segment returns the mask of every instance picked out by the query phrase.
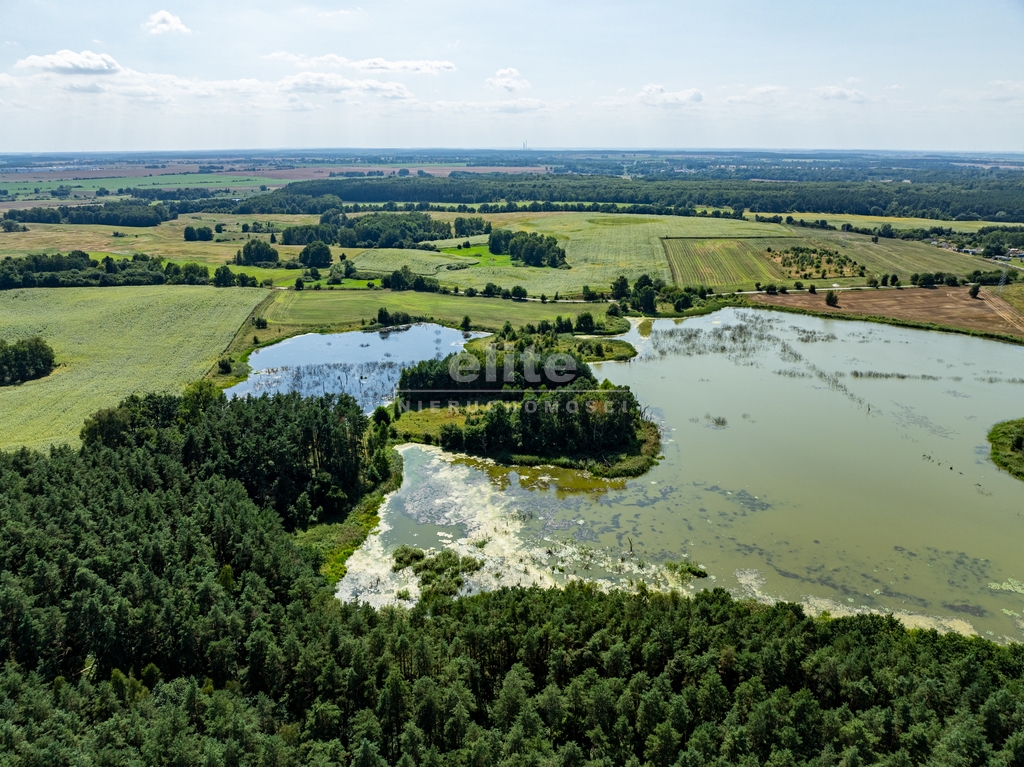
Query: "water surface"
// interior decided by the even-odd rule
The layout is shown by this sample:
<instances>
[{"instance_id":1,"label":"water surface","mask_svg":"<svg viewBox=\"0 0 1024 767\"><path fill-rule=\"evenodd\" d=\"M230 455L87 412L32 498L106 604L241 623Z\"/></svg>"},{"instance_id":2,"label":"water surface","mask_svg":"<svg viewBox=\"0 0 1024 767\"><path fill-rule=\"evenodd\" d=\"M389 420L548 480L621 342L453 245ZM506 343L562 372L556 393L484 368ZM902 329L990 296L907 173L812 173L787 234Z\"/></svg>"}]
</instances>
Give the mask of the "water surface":
<instances>
[{"instance_id":1,"label":"water surface","mask_svg":"<svg viewBox=\"0 0 1024 767\"><path fill-rule=\"evenodd\" d=\"M708 568L714 582L742 594L801 601L819 608L904 612L931 616L996 637L1024 638L1023 483L999 471L989 460L986 433L995 422L1020 415L1024 407L1024 348L962 336L769 312L730 310L684 321L663 320L628 334L641 353L633 362L594 364L596 375L630 387L664 430L664 460L643 478L610 482L556 469L510 469L421 447L406 448L406 481L383 510L388 531L374 544L387 551L401 543L459 548L463 553L494 557L505 578L513 564L528 582L556 582L575 576L618 586L642 579L664 586L666 575L657 564L687 558ZM484 572L473 588L487 588L494 573ZM450 537L437 535L451 523Z\"/></svg>"},{"instance_id":2,"label":"water surface","mask_svg":"<svg viewBox=\"0 0 1024 767\"><path fill-rule=\"evenodd\" d=\"M467 340L483 334L468 334L435 324L421 323L383 331L301 335L253 352L248 360L253 372L247 380L227 390L227 396L243 396L296 391L306 396L345 392L354 397L366 411L392 400L402 367L424 360L443 357L462 348Z\"/></svg>"}]
</instances>

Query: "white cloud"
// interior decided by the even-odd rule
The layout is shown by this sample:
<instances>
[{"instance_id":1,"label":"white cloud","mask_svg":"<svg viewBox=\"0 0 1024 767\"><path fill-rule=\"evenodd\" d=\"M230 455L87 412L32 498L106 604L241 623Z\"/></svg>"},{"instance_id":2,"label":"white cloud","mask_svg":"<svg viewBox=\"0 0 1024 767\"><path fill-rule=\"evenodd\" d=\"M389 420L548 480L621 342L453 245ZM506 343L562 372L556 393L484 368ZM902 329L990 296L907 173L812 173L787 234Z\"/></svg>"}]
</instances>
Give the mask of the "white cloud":
<instances>
[{"instance_id":1,"label":"white cloud","mask_svg":"<svg viewBox=\"0 0 1024 767\"><path fill-rule=\"evenodd\" d=\"M160 10L149 17L148 21L143 24L143 28L148 30L152 34L162 34L172 32L191 33L191 30L184 25L180 18L165 10Z\"/></svg>"},{"instance_id":2,"label":"white cloud","mask_svg":"<svg viewBox=\"0 0 1024 767\"><path fill-rule=\"evenodd\" d=\"M386 99L410 101L414 98L404 84L396 82L382 82L375 80L351 80L340 75L329 73L304 72L281 80L278 87L285 92L299 92L323 94L333 94L346 93L375 95Z\"/></svg>"},{"instance_id":3,"label":"white cloud","mask_svg":"<svg viewBox=\"0 0 1024 767\"><path fill-rule=\"evenodd\" d=\"M404 60L392 61L379 57L356 61L352 61L336 54L328 54L313 57L282 51L277 51L264 56L264 58L280 60L306 68L347 67L366 72L399 72L436 75L445 72L457 71L453 62L440 60Z\"/></svg>"},{"instance_id":4,"label":"white cloud","mask_svg":"<svg viewBox=\"0 0 1024 767\"><path fill-rule=\"evenodd\" d=\"M325 18L340 17L351 15L352 11L348 9L339 9L332 11L327 11L319 13L318 16Z\"/></svg>"},{"instance_id":5,"label":"white cloud","mask_svg":"<svg viewBox=\"0 0 1024 767\"><path fill-rule=\"evenodd\" d=\"M457 71L455 66L451 61L431 60L409 60L389 61L382 58L371 58L349 63L354 68L361 71L374 71L403 72L419 74L429 74L436 75L442 72L448 72Z\"/></svg>"},{"instance_id":6,"label":"white cloud","mask_svg":"<svg viewBox=\"0 0 1024 767\"><path fill-rule=\"evenodd\" d=\"M16 79L4 73L0 73L0 87L14 87L17 83Z\"/></svg>"},{"instance_id":7,"label":"white cloud","mask_svg":"<svg viewBox=\"0 0 1024 767\"><path fill-rule=\"evenodd\" d=\"M777 101L782 96L788 92L787 88L781 86L767 85L763 85L749 89L744 93L726 98L724 103L731 104L741 104L745 103L758 104L763 104Z\"/></svg>"},{"instance_id":8,"label":"white cloud","mask_svg":"<svg viewBox=\"0 0 1024 767\"><path fill-rule=\"evenodd\" d=\"M855 89L849 89L838 86L824 86L826 87L813 88L812 93L822 99L827 100L835 100L848 101L858 103L866 101L866 97L864 93Z\"/></svg>"},{"instance_id":9,"label":"white cloud","mask_svg":"<svg viewBox=\"0 0 1024 767\"><path fill-rule=\"evenodd\" d=\"M697 89L690 89L679 91L667 91L662 85L648 84L634 97L641 102L652 106L675 107L703 101L703 93Z\"/></svg>"},{"instance_id":10,"label":"white cloud","mask_svg":"<svg viewBox=\"0 0 1024 767\"><path fill-rule=\"evenodd\" d=\"M518 70L514 68L505 68L497 71L495 77L486 79L486 84L490 87L505 90L512 92L529 89L532 85L524 78L522 78Z\"/></svg>"},{"instance_id":11,"label":"white cloud","mask_svg":"<svg viewBox=\"0 0 1024 767\"><path fill-rule=\"evenodd\" d=\"M65 49L52 54L42 56L32 55L17 62L14 67L21 69L32 69L63 74L110 75L122 71L120 66L109 54L97 54L87 50L80 53Z\"/></svg>"}]
</instances>

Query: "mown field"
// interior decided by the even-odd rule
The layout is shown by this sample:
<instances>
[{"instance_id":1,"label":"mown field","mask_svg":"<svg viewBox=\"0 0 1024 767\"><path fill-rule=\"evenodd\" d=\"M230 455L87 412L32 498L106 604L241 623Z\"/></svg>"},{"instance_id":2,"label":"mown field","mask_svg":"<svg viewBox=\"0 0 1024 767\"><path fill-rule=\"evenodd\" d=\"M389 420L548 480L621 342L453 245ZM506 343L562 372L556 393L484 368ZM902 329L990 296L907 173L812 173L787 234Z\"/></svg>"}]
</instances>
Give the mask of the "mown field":
<instances>
[{"instance_id":1,"label":"mown field","mask_svg":"<svg viewBox=\"0 0 1024 767\"><path fill-rule=\"evenodd\" d=\"M769 246L774 250L780 250L799 242L793 238L776 238L766 239L754 238L738 240L716 239L670 239L662 240L674 283L685 286L710 286L719 289L747 289L758 281L764 284L781 281L786 278L784 271L775 263L766 258L765 251Z\"/></svg>"},{"instance_id":2,"label":"mown field","mask_svg":"<svg viewBox=\"0 0 1024 767\"><path fill-rule=\"evenodd\" d=\"M254 308L268 293L257 289L220 290L212 287L161 286L151 287L38 289L0 292L0 337L10 341L39 334L53 346L59 367L46 378L11 387L0 387L0 450L22 445L37 448L60 442L75 442L85 418L99 409L112 406L133 392L179 391L188 383L202 377L214 364Z\"/></svg>"},{"instance_id":3,"label":"mown field","mask_svg":"<svg viewBox=\"0 0 1024 767\"><path fill-rule=\"evenodd\" d=\"M414 274L439 277L445 285L451 283L448 266L469 267L477 264L479 259L471 257L413 249L367 249L353 257L353 262L359 270L365 272L390 273L406 265Z\"/></svg>"}]
</instances>

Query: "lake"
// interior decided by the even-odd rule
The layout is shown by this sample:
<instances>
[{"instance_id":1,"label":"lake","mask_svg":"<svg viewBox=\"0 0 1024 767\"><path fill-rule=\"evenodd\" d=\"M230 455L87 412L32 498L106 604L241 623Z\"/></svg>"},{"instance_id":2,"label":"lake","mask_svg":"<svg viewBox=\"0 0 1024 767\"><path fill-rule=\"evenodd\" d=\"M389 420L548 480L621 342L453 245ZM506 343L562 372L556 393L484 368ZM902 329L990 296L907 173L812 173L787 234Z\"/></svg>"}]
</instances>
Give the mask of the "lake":
<instances>
[{"instance_id":1,"label":"lake","mask_svg":"<svg viewBox=\"0 0 1024 767\"><path fill-rule=\"evenodd\" d=\"M486 560L486 567L469 580L470 591L514 584L552 585L580 577L608 586L677 585L661 564L686 558L707 568L711 579L681 586L687 589L722 586L741 596L802 602L813 612L895 612L909 624L977 632L1000 640L1024 638L1023 483L998 470L989 460L986 433L995 422L1024 415L1024 348L963 336L762 311L728 309L706 317L648 322L625 335L641 352L633 362L594 364L596 375L630 386L664 432L664 459L648 474L632 480L600 480L578 472L545 468L509 468L424 446L404 446L405 481L383 506L381 530L352 557L338 596L385 604L404 587L415 597L415 584L390 571L388 553L402 542L426 548L448 547Z\"/></svg>"},{"instance_id":2,"label":"lake","mask_svg":"<svg viewBox=\"0 0 1024 767\"><path fill-rule=\"evenodd\" d=\"M468 339L486 334L468 333L429 323L421 323L380 331L301 335L255 351L250 355L249 364L253 372L247 380L226 390L228 397L292 392L296 391L306 396L345 392L354 397L366 413L392 399L403 366L460 351Z\"/></svg>"}]
</instances>

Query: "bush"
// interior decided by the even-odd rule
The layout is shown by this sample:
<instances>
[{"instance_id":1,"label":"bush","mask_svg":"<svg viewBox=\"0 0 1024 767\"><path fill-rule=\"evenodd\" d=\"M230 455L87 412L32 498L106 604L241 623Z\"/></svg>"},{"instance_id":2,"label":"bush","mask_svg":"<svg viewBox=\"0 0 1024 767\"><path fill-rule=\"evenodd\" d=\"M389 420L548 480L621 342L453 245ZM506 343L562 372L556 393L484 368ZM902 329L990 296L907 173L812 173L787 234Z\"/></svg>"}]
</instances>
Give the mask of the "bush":
<instances>
[{"instance_id":1,"label":"bush","mask_svg":"<svg viewBox=\"0 0 1024 767\"><path fill-rule=\"evenodd\" d=\"M972 298L978 298L980 291L981 285L976 283L977 284L972 285L970 289L969 294Z\"/></svg>"},{"instance_id":2,"label":"bush","mask_svg":"<svg viewBox=\"0 0 1024 767\"><path fill-rule=\"evenodd\" d=\"M218 362L218 366L219 372L223 375L227 375L231 374L233 368L232 361L228 358L221 358Z\"/></svg>"},{"instance_id":3,"label":"bush","mask_svg":"<svg viewBox=\"0 0 1024 767\"><path fill-rule=\"evenodd\" d=\"M810 284L808 287L808 293L811 294L816 294L816 288L814 284Z\"/></svg>"},{"instance_id":4,"label":"bush","mask_svg":"<svg viewBox=\"0 0 1024 767\"><path fill-rule=\"evenodd\" d=\"M825 301L828 306L833 307L837 307L839 303L838 295L834 290L829 290L826 295Z\"/></svg>"},{"instance_id":5,"label":"bush","mask_svg":"<svg viewBox=\"0 0 1024 767\"><path fill-rule=\"evenodd\" d=\"M446 423L441 426L440 431L439 444L444 450L453 451L461 450L464 442L463 430L456 423Z\"/></svg>"}]
</instances>

